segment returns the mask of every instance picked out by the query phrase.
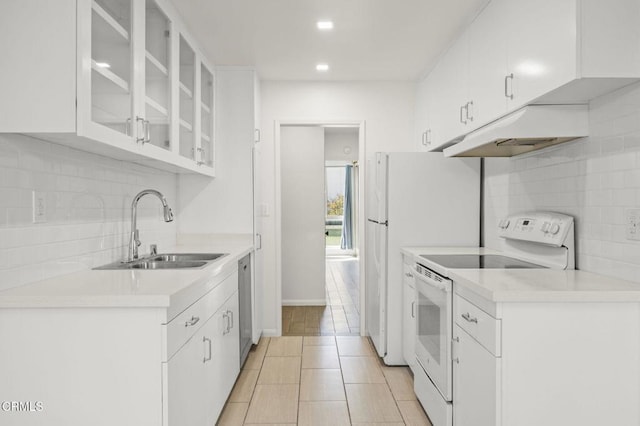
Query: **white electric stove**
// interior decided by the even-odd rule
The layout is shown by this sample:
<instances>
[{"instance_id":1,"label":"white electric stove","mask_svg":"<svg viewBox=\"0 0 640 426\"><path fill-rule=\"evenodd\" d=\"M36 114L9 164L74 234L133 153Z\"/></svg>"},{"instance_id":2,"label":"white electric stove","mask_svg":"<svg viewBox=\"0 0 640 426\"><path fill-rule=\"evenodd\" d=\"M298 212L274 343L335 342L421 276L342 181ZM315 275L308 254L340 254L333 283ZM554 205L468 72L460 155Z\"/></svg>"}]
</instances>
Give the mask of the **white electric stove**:
<instances>
[{"instance_id":1,"label":"white electric stove","mask_svg":"<svg viewBox=\"0 0 640 426\"><path fill-rule=\"evenodd\" d=\"M431 248L415 256L416 320L416 354L418 371L415 375L415 389L434 426L452 426L452 394L452 376L453 372L451 350L453 323L453 283L449 271L455 269L575 269L574 223L571 216L549 212L527 212L507 217L498 223L498 235L504 239L504 250L500 251L481 248Z\"/></svg>"}]
</instances>

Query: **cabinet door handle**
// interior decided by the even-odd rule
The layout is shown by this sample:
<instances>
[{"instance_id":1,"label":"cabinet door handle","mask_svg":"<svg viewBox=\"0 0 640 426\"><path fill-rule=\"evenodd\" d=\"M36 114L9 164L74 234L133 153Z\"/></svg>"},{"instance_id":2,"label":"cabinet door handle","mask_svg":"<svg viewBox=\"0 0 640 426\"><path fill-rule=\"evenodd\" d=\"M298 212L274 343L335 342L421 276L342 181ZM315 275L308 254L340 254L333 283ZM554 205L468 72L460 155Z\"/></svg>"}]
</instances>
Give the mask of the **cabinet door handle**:
<instances>
[{"instance_id":1,"label":"cabinet door handle","mask_svg":"<svg viewBox=\"0 0 640 426\"><path fill-rule=\"evenodd\" d=\"M197 152L199 159L196 159L196 162L199 166L204 164L204 158L205 152L203 148L197 148Z\"/></svg>"},{"instance_id":2,"label":"cabinet door handle","mask_svg":"<svg viewBox=\"0 0 640 426\"><path fill-rule=\"evenodd\" d=\"M426 133L426 141L427 146L431 145L432 141L431 133L431 129L428 129Z\"/></svg>"},{"instance_id":3,"label":"cabinet door handle","mask_svg":"<svg viewBox=\"0 0 640 426\"><path fill-rule=\"evenodd\" d=\"M464 118L465 114L463 114L463 110L466 108L466 104L462 106L460 106L459 115L459 119L461 123L466 125L467 123L467 122Z\"/></svg>"},{"instance_id":4,"label":"cabinet door handle","mask_svg":"<svg viewBox=\"0 0 640 426\"><path fill-rule=\"evenodd\" d=\"M203 343L205 343L205 355L203 359L203 363L207 363L206 362L211 360L212 358L212 352L211 339L207 338L208 337L203 337Z\"/></svg>"},{"instance_id":5,"label":"cabinet door handle","mask_svg":"<svg viewBox=\"0 0 640 426\"><path fill-rule=\"evenodd\" d=\"M258 250L262 249L262 235L260 233L256 233L256 234L258 241L258 247L255 249Z\"/></svg>"},{"instance_id":6,"label":"cabinet door handle","mask_svg":"<svg viewBox=\"0 0 640 426\"><path fill-rule=\"evenodd\" d=\"M145 138L143 143L149 143L151 135L150 134L150 121L148 120L144 120L145 132Z\"/></svg>"},{"instance_id":7,"label":"cabinet door handle","mask_svg":"<svg viewBox=\"0 0 640 426\"><path fill-rule=\"evenodd\" d=\"M460 362L459 358L457 355L457 346L456 344L460 342L459 336L458 338L457 336L452 339L452 346L451 351L452 357L452 361L459 365Z\"/></svg>"},{"instance_id":8,"label":"cabinet door handle","mask_svg":"<svg viewBox=\"0 0 640 426\"><path fill-rule=\"evenodd\" d=\"M136 116L136 143L140 143L144 144L145 142L145 121L142 117ZM142 131L138 131L140 130L140 124L142 124ZM142 134L142 137L138 137L139 134Z\"/></svg>"},{"instance_id":9,"label":"cabinet door handle","mask_svg":"<svg viewBox=\"0 0 640 426\"><path fill-rule=\"evenodd\" d=\"M187 327L195 325L200 319L199 317L192 316L191 319L186 321L185 323L185 327Z\"/></svg>"},{"instance_id":10,"label":"cabinet door handle","mask_svg":"<svg viewBox=\"0 0 640 426\"><path fill-rule=\"evenodd\" d=\"M259 143L261 140L261 136L260 129L254 129L254 134L255 132L254 139L254 143Z\"/></svg>"},{"instance_id":11,"label":"cabinet door handle","mask_svg":"<svg viewBox=\"0 0 640 426\"><path fill-rule=\"evenodd\" d=\"M506 76L505 75L504 84L504 95L509 99L513 100L514 97L513 92L513 84L514 74L512 73ZM508 84L509 79L512 82L511 87L511 93L509 93Z\"/></svg>"},{"instance_id":12,"label":"cabinet door handle","mask_svg":"<svg viewBox=\"0 0 640 426\"><path fill-rule=\"evenodd\" d=\"M427 132L426 131L421 134L421 144L424 146L426 146L426 134Z\"/></svg>"},{"instance_id":13,"label":"cabinet door handle","mask_svg":"<svg viewBox=\"0 0 640 426\"><path fill-rule=\"evenodd\" d=\"M467 120L472 121L473 121L474 114L473 113L473 105L474 105L473 101L469 101L466 105L465 107L466 111L466 116Z\"/></svg>"},{"instance_id":14,"label":"cabinet door handle","mask_svg":"<svg viewBox=\"0 0 640 426\"><path fill-rule=\"evenodd\" d=\"M223 335L226 335L229 331L229 322L228 311L225 311L223 314L223 318L225 322L224 330L223 331Z\"/></svg>"},{"instance_id":15,"label":"cabinet door handle","mask_svg":"<svg viewBox=\"0 0 640 426\"><path fill-rule=\"evenodd\" d=\"M469 314L468 312L461 315L463 319L464 319L469 322L478 324L478 319L474 317L471 317L470 312Z\"/></svg>"},{"instance_id":16,"label":"cabinet door handle","mask_svg":"<svg viewBox=\"0 0 640 426\"><path fill-rule=\"evenodd\" d=\"M229 332L232 327L233 329L234 325L234 315L233 311L228 311L228 316L230 319L230 325L228 331Z\"/></svg>"},{"instance_id":17,"label":"cabinet door handle","mask_svg":"<svg viewBox=\"0 0 640 426\"><path fill-rule=\"evenodd\" d=\"M415 301L412 301L411 306L411 314L412 318L415 318Z\"/></svg>"}]
</instances>

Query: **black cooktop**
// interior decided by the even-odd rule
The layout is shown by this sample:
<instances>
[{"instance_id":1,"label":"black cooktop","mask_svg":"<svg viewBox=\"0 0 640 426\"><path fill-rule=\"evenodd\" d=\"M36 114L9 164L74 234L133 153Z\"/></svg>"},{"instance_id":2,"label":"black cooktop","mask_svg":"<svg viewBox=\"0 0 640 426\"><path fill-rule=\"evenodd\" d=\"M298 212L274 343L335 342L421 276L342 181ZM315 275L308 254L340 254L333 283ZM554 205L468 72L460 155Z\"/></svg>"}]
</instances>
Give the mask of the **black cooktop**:
<instances>
[{"instance_id":1,"label":"black cooktop","mask_svg":"<svg viewBox=\"0 0 640 426\"><path fill-rule=\"evenodd\" d=\"M421 255L419 256L447 268L460 269L538 269L547 267L505 256L484 254L472 255L453 254L451 255Z\"/></svg>"}]
</instances>

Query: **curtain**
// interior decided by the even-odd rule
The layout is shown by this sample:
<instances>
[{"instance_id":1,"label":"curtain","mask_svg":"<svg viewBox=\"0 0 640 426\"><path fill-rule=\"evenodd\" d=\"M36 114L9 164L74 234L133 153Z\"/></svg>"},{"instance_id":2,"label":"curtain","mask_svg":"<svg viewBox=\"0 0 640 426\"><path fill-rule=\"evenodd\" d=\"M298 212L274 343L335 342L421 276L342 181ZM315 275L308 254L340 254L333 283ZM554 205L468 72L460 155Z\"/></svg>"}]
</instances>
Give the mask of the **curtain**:
<instances>
[{"instance_id":1,"label":"curtain","mask_svg":"<svg viewBox=\"0 0 640 426\"><path fill-rule=\"evenodd\" d=\"M353 166L350 165L345 167L345 188L342 232L340 245L342 249L353 250L353 207L352 203L353 195L353 187L352 170Z\"/></svg>"}]
</instances>

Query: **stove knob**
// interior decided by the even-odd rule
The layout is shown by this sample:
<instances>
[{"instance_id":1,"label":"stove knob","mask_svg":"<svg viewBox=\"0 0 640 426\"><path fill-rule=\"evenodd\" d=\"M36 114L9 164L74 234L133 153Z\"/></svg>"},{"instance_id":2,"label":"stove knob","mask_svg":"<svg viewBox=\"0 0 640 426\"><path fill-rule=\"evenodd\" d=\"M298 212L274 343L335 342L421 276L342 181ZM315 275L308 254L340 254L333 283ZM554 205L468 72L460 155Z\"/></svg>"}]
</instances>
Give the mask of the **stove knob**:
<instances>
[{"instance_id":1,"label":"stove knob","mask_svg":"<svg viewBox=\"0 0 640 426\"><path fill-rule=\"evenodd\" d=\"M557 235L560 230L560 226L556 223L555 223L551 225L549 232L550 233L553 235Z\"/></svg>"},{"instance_id":2,"label":"stove knob","mask_svg":"<svg viewBox=\"0 0 640 426\"><path fill-rule=\"evenodd\" d=\"M550 223L548 222L544 222L541 229L544 234L545 232L545 234L549 232Z\"/></svg>"}]
</instances>

